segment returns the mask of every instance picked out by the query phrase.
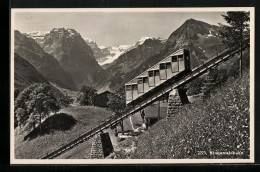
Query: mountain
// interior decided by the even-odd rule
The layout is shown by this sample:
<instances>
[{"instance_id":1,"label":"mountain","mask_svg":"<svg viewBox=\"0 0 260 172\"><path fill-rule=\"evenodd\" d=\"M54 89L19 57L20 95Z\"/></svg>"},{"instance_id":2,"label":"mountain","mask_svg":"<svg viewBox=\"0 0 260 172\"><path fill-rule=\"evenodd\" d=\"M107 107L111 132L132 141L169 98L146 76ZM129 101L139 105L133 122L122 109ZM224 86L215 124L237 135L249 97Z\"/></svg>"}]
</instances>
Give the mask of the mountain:
<instances>
[{"instance_id":1,"label":"mountain","mask_svg":"<svg viewBox=\"0 0 260 172\"><path fill-rule=\"evenodd\" d=\"M103 91L104 90L109 90L113 91L121 86L130 79L131 74L135 73L135 69L142 66L142 63L151 57L159 53L164 47L164 40L158 39L160 38L156 38L144 37L146 38L142 38L127 51L121 55L115 60L111 63L109 67L107 69L106 68L104 73L96 73L94 76L97 83L97 88Z\"/></svg>"},{"instance_id":2,"label":"mountain","mask_svg":"<svg viewBox=\"0 0 260 172\"><path fill-rule=\"evenodd\" d=\"M98 46L95 41L94 41L89 38L84 38L85 42L90 46L92 50L96 60L98 61L99 65L100 65L104 68L106 68L107 65L111 63L118 58L121 54L125 53L128 49L132 47L132 45L121 45L108 47L102 46Z\"/></svg>"},{"instance_id":3,"label":"mountain","mask_svg":"<svg viewBox=\"0 0 260 172\"><path fill-rule=\"evenodd\" d=\"M26 60L37 69L37 71L41 74L48 80L57 84L62 87L71 89L75 89L75 85L70 75L66 72L63 69L60 65L58 61L51 55L47 53L45 53L38 43L36 43L34 39L30 38L16 30L15 31L14 37L15 43L14 50L18 55Z\"/></svg>"},{"instance_id":4,"label":"mountain","mask_svg":"<svg viewBox=\"0 0 260 172\"><path fill-rule=\"evenodd\" d=\"M216 53L221 50L225 48L219 33L221 28L217 26L193 19L189 19L184 22L179 28L172 32L172 33L166 41L155 39L140 39L136 45L133 49L123 54L109 66L106 70L104 77L100 77L103 81L107 79L105 83L100 82L102 86L99 90L109 90L113 91L117 89L130 80L136 76L172 53L176 51L181 48L185 48L190 50L191 58L191 64L192 68L193 68L199 65Z\"/></svg>"},{"instance_id":5,"label":"mountain","mask_svg":"<svg viewBox=\"0 0 260 172\"><path fill-rule=\"evenodd\" d=\"M221 28L217 26L213 25L197 20L193 19L189 19L184 22L179 28L172 32L172 33L169 37L165 43L164 49L163 49L156 55L152 57L148 58L138 67L133 71L128 74L128 78L132 79L138 74L139 74L153 65L157 63L164 58L173 53L179 49L184 48L189 49L190 53L191 67L193 68L201 64L206 60L220 51L225 48L225 46L222 41L220 34Z\"/></svg>"},{"instance_id":6,"label":"mountain","mask_svg":"<svg viewBox=\"0 0 260 172\"><path fill-rule=\"evenodd\" d=\"M96 72L104 70L97 62L90 47L86 43L79 33L75 29L55 28L50 31L50 33L45 35L43 40L40 44L44 51L54 56L58 61L64 70L70 73L76 85L78 86L82 84L87 84L92 85L93 81L92 75Z\"/></svg>"},{"instance_id":7,"label":"mountain","mask_svg":"<svg viewBox=\"0 0 260 172\"><path fill-rule=\"evenodd\" d=\"M219 51L225 48L219 33L221 28L217 26L193 19L188 19L181 26L170 34L167 40L163 40L157 37L142 37L133 45L129 45L110 47L98 46L96 42L88 38L83 39L78 32L73 29L56 28L48 33L36 33L30 34L40 45L46 52L53 55L64 69L72 75L74 80L78 86L83 83L90 84L95 87L100 91L107 90L113 91L117 89L134 77L158 62L167 56L181 48L189 49L191 54L191 66L193 68L201 64L206 60Z\"/></svg>"},{"instance_id":8,"label":"mountain","mask_svg":"<svg viewBox=\"0 0 260 172\"><path fill-rule=\"evenodd\" d=\"M27 87L32 84L37 83L48 83L48 82L31 64L27 61L21 57L16 53L14 55L14 88L17 89L21 91L26 87Z\"/></svg>"},{"instance_id":9,"label":"mountain","mask_svg":"<svg viewBox=\"0 0 260 172\"><path fill-rule=\"evenodd\" d=\"M142 37L130 50L118 57L118 59L116 59L108 70L118 69L119 68L122 73L126 73L130 72L140 65L147 59L159 53L164 47L164 41L158 38L159 39L148 37Z\"/></svg>"},{"instance_id":10,"label":"mountain","mask_svg":"<svg viewBox=\"0 0 260 172\"><path fill-rule=\"evenodd\" d=\"M185 21L183 25L182 25L170 35L166 42L166 47L167 47L165 51L168 51L168 53L171 53L176 50L180 48L188 48L191 52L191 63L192 67L198 66L201 63L217 52L225 48L219 33L221 29L220 27L206 23L205 22L193 19L190 19Z\"/></svg>"}]
</instances>

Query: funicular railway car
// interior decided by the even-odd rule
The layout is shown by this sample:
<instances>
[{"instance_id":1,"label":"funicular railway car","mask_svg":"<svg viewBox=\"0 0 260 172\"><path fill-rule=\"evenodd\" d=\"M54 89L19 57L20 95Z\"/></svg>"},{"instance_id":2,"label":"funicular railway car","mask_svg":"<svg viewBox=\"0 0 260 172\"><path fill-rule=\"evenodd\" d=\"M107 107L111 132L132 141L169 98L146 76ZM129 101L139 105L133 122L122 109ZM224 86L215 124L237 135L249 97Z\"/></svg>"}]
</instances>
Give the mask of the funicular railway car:
<instances>
[{"instance_id":1,"label":"funicular railway car","mask_svg":"<svg viewBox=\"0 0 260 172\"><path fill-rule=\"evenodd\" d=\"M128 104L134 100L135 100L144 94L147 93L163 83L177 75L180 75L183 71L183 73L188 70L190 70L190 54L189 50L185 49L180 49L165 58L139 75L134 78L125 84L126 96L126 104Z\"/></svg>"}]
</instances>

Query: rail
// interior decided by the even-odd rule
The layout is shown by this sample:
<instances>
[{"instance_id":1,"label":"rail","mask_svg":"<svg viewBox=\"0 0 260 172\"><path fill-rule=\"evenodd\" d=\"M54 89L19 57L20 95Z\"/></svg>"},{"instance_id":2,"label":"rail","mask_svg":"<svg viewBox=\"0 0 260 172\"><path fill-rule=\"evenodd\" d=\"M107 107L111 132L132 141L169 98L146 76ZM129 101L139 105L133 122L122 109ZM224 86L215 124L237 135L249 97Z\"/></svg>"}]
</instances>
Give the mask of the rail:
<instances>
[{"instance_id":1,"label":"rail","mask_svg":"<svg viewBox=\"0 0 260 172\"><path fill-rule=\"evenodd\" d=\"M148 106L156 101L164 95L168 93L172 90L176 88L180 87L202 75L210 69L231 58L236 54L240 52L240 48L236 48L228 50L226 49L222 50L220 54L218 53L202 64L192 70L184 76L179 78L172 78L166 81L157 89L152 93L150 93L149 97L145 97L145 99L141 98L148 95L143 95L136 101L135 105L126 108L126 110L118 115L111 118L101 123L96 127L91 129L85 133L82 134L77 138L72 141L49 153L40 158L43 159L50 159L54 158L72 148L78 144L83 142L89 139L98 133L103 131L105 129L116 126L119 122L133 114ZM243 48L243 50L247 48L250 45L246 44Z\"/></svg>"}]
</instances>

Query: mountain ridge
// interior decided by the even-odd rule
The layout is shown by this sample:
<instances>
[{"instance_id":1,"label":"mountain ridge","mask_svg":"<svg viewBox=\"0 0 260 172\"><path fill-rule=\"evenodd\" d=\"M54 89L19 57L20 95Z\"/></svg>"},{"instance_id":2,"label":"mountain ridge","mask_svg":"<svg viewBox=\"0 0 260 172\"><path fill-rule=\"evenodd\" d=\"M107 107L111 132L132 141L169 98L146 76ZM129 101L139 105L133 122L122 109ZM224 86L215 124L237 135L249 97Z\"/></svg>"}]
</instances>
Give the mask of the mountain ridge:
<instances>
[{"instance_id":1,"label":"mountain ridge","mask_svg":"<svg viewBox=\"0 0 260 172\"><path fill-rule=\"evenodd\" d=\"M40 46L34 39L30 38L16 30L15 29L14 38L15 42L14 51L16 53L21 57L28 61L29 63L35 67L37 71L43 75L46 79L52 82L54 82L62 87L71 89L75 89L75 86L70 74L63 70L58 61L51 55L45 52Z\"/></svg>"}]
</instances>

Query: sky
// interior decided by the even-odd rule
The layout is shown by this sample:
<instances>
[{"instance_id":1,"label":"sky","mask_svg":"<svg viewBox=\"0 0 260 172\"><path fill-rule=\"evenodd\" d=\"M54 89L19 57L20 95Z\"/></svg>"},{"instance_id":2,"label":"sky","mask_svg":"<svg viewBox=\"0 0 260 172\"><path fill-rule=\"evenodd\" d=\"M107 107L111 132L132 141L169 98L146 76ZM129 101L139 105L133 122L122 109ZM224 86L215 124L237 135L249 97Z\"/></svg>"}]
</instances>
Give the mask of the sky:
<instances>
[{"instance_id":1,"label":"sky","mask_svg":"<svg viewBox=\"0 0 260 172\"><path fill-rule=\"evenodd\" d=\"M183 24L186 20L191 18L209 23L210 24L218 25L218 23L226 23L221 15L225 12L115 12L44 12L16 12L14 16L14 29L18 30L23 33L34 31L49 31L54 28L63 27L68 28L72 28L79 32L83 38L89 38L95 41L100 46L131 45L137 42L142 37L153 37L151 36L160 37L166 40L170 35L170 34Z\"/></svg>"}]
</instances>

